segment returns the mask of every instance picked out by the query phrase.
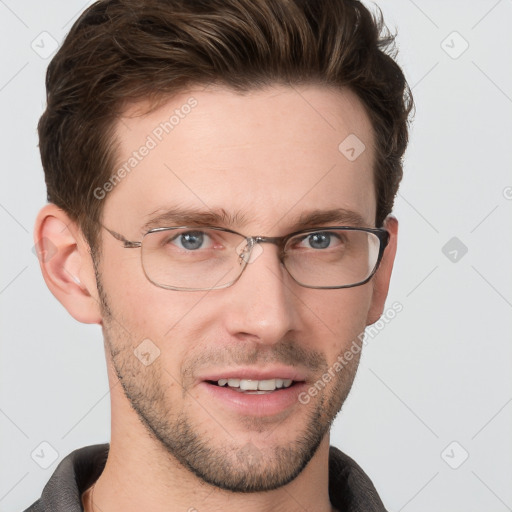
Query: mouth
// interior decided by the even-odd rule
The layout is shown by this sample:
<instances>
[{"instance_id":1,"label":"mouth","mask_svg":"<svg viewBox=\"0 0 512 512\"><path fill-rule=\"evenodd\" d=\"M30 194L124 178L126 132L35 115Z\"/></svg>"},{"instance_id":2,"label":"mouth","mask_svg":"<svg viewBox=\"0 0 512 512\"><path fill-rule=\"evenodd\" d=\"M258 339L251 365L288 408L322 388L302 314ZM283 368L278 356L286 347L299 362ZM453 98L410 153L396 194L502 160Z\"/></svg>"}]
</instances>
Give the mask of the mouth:
<instances>
[{"instance_id":1,"label":"mouth","mask_svg":"<svg viewBox=\"0 0 512 512\"><path fill-rule=\"evenodd\" d=\"M269 394L281 390L287 389L297 384L298 382L291 379L283 378L272 378L260 380L237 378L222 378L215 381L211 380L205 382L209 384L223 388L227 388L241 393L250 394Z\"/></svg>"},{"instance_id":2,"label":"mouth","mask_svg":"<svg viewBox=\"0 0 512 512\"><path fill-rule=\"evenodd\" d=\"M214 374L203 375L198 384L198 389L205 393L208 401L222 409L238 415L257 417L283 417L283 414L291 414L300 403L298 399L300 392L307 388L306 374L292 367L276 366L264 369L250 368L235 368L228 370L220 370Z\"/></svg>"}]
</instances>

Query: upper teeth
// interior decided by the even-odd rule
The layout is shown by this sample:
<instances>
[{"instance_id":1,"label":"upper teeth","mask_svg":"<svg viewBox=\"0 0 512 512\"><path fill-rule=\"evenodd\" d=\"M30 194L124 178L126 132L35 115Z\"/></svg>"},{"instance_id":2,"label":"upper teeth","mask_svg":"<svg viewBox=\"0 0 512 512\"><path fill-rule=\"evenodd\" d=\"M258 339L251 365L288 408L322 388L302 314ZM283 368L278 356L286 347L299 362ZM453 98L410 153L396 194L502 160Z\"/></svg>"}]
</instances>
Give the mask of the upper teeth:
<instances>
[{"instance_id":1,"label":"upper teeth","mask_svg":"<svg viewBox=\"0 0 512 512\"><path fill-rule=\"evenodd\" d=\"M222 387L227 384L229 387L240 388L240 390L246 391L253 390L272 391L276 389L290 387L292 383L292 379L279 379L279 378L263 380L237 379L233 377L229 379L218 379L218 385Z\"/></svg>"}]
</instances>

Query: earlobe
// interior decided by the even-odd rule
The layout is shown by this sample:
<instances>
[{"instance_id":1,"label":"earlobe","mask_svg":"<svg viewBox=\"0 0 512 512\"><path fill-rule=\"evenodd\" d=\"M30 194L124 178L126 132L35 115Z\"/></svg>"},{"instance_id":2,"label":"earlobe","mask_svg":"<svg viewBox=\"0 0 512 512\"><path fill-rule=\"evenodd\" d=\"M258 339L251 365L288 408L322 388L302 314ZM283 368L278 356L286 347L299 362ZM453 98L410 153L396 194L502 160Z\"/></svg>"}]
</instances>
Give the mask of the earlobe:
<instances>
[{"instance_id":1,"label":"earlobe","mask_svg":"<svg viewBox=\"0 0 512 512\"><path fill-rule=\"evenodd\" d=\"M101 324L101 310L98 298L94 268L88 245L77 226L62 209L53 204L47 204L40 212L37 218L34 231L35 246L44 280L52 293L75 319L84 323L96 323Z\"/></svg>"},{"instance_id":2,"label":"earlobe","mask_svg":"<svg viewBox=\"0 0 512 512\"><path fill-rule=\"evenodd\" d=\"M367 318L367 325L371 325L379 319L383 312L387 295L397 248L398 222L394 216L389 215L384 222L384 227L389 232L390 236L389 242L386 248L380 265L373 279L373 292L371 306Z\"/></svg>"}]
</instances>

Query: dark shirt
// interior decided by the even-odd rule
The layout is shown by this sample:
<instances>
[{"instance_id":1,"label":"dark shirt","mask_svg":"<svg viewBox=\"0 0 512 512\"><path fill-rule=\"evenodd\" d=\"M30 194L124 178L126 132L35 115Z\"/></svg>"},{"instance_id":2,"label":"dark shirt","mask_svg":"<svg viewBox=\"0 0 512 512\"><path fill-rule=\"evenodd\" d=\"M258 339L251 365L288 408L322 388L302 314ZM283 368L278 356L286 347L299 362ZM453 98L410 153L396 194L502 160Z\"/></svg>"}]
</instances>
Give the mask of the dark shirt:
<instances>
[{"instance_id":1,"label":"dark shirt","mask_svg":"<svg viewBox=\"0 0 512 512\"><path fill-rule=\"evenodd\" d=\"M41 497L24 512L83 512L81 496L100 476L105 466L109 449L109 444L99 444L75 450L61 461L43 490ZM331 504L341 512L387 512L374 486L369 478L358 465L355 461L336 448L331 447L329 461L329 492Z\"/></svg>"}]
</instances>

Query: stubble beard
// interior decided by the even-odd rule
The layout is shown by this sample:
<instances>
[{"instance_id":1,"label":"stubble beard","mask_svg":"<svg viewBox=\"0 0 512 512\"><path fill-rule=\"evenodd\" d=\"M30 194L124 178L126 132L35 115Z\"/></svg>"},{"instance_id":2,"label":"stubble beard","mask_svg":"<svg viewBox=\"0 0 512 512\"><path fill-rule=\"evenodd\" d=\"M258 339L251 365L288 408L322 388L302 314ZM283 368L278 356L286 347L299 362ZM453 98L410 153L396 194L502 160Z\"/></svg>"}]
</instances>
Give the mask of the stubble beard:
<instances>
[{"instance_id":1,"label":"stubble beard","mask_svg":"<svg viewBox=\"0 0 512 512\"><path fill-rule=\"evenodd\" d=\"M194 424L186 411L173 412L173 404L168 401L163 375L167 370L161 366L159 358L149 366L144 366L133 353L134 346L126 336L126 331L116 325L107 297L97 273L98 288L103 312L103 328L106 348L109 352L110 360L127 399L152 438L158 441L167 453L201 480L218 488L237 493L248 493L269 491L283 486L294 480L312 459L344 402L351 388L360 358L355 356L336 376L309 404L300 406L312 408L306 418L304 428L294 438L283 444L260 449L250 441L242 445L230 442L233 438L224 430L220 429L226 439L217 440ZM265 421L252 420L244 422L246 427L260 432L265 429ZM327 369L327 364L322 355L322 370L317 373L319 381ZM271 424L268 428L269 432L268 438L272 440L272 431L280 426ZM190 399L191 407L202 407L195 399ZM213 427L218 427L222 424L211 418Z\"/></svg>"}]
</instances>

